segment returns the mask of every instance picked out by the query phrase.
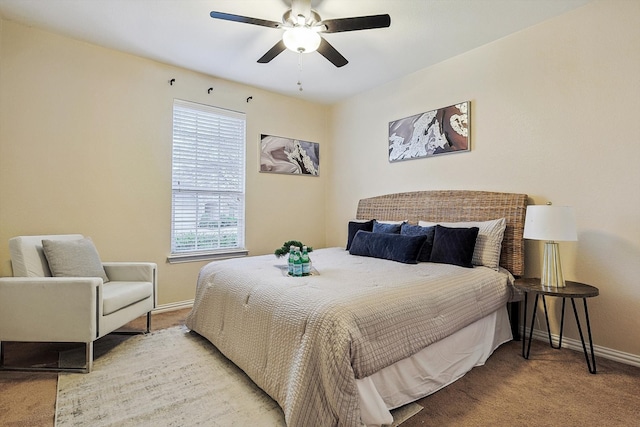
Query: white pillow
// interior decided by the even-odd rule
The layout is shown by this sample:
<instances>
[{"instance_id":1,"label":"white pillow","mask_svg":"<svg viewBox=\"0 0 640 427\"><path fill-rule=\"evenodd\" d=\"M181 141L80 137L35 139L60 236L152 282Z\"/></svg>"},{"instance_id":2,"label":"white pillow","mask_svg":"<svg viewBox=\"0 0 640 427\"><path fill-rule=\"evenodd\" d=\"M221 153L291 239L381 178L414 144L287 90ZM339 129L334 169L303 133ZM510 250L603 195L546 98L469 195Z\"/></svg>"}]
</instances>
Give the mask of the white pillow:
<instances>
[{"instance_id":1,"label":"white pillow","mask_svg":"<svg viewBox=\"0 0 640 427\"><path fill-rule=\"evenodd\" d=\"M504 217L499 219L479 222L435 222L419 221L418 225L425 227L432 226L439 224L446 227L461 228L478 227L479 229L472 260L472 265L481 265L498 270L499 266L502 242L506 225L506 221Z\"/></svg>"}]
</instances>

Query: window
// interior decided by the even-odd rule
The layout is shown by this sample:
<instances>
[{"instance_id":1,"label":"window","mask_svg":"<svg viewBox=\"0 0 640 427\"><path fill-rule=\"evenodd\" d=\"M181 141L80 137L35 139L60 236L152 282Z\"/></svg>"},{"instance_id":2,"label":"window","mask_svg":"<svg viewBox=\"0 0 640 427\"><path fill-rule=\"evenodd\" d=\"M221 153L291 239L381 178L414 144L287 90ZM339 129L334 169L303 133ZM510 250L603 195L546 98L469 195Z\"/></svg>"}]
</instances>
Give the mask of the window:
<instances>
[{"instance_id":1,"label":"window","mask_svg":"<svg viewBox=\"0 0 640 427\"><path fill-rule=\"evenodd\" d=\"M245 164L245 114L180 100L174 100L173 113L172 196L171 247L170 262L180 262L210 258L247 255L244 248Z\"/></svg>"}]
</instances>

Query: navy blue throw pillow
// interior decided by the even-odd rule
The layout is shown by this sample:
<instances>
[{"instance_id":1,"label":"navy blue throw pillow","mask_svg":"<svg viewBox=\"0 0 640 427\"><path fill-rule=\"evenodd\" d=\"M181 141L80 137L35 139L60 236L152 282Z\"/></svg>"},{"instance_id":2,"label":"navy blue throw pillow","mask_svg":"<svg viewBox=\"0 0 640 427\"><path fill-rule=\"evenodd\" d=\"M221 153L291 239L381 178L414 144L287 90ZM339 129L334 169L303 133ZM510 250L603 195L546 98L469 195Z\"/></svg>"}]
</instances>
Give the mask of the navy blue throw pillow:
<instances>
[{"instance_id":1,"label":"navy blue throw pillow","mask_svg":"<svg viewBox=\"0 0 640 427\"><path fill-rule=\"evenodd\" d=\"M394 224L379 222L374 219L373 228L373 233L385 233L400 234L402 223Z\"/></svg>"},{"instance_id":2,"label":"navy blue throw pillow","mask_svg":"<svg viewBox=\"0 0 640 427\"><path fill-rule=\"evenodd\" d=\"M354 238L349 252L353 255L365 256L385 259L410 264L416 264L418 254L427 236L406 236L398 234L384 233L378 233L362 231L358 231Z\"/></svg>"},{"instance_id":3,"label":"navy blue throw pillow","mask_svg":"<svg viewBox=\"0 0 640 427\"><path fill-rule=\"evenodd\" d=\"M417 262L429 262L430 260L433 245L435 230L435 226L423 227L418 225L414 225L403 223L401 229L401 235L414 236L418 236L423 235L427 236L427 237L418 255Z\"/></svg>"},{"instance_id":4,"label":"navy blue throw pillow","mask_svg":"<svg viewBox=\"0 0 640 427\"><path fill-rule=\"evenodd\" d=\"M353 221L348 222L348 238L346 247L346 251L350 249L353 239L356 233L360 230L372 232L374 220L370 220L365 222Z\"/></svg>"},{"instance_id":5,"label":"navy blue throw pillow","mask_svg":"<svg viewBox=\"0 0 640 427\"><path fill-rule=\"evenodd\" d=\"M473 268L472 259L479 228L478 227L464 228L452 228L436 225L435 230L433 246L430 259L430 262L451 264L469 268Z\"/></svg>"}]
</instances>

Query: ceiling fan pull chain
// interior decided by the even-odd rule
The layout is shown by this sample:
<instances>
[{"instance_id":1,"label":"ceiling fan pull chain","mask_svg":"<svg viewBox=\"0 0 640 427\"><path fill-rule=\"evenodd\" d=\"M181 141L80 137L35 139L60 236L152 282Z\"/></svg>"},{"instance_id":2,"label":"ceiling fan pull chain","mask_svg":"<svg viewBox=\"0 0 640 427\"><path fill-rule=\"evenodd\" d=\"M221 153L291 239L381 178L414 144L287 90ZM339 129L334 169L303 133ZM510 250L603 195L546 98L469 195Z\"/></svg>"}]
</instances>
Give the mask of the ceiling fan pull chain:
<instances>
[{"instance_id":1,"label":"ceiling fan pull chain","mask_svg":"<svg viewBox=\"0 0 640 427\"><path fill-rule=\"evenodd\" d=\"M297 84L299 88L299 91L303 91L302 82L303 59L303 53L301 50L298 55L299 55L298 64L298 79Z\"/></svg>"}]
</instances>

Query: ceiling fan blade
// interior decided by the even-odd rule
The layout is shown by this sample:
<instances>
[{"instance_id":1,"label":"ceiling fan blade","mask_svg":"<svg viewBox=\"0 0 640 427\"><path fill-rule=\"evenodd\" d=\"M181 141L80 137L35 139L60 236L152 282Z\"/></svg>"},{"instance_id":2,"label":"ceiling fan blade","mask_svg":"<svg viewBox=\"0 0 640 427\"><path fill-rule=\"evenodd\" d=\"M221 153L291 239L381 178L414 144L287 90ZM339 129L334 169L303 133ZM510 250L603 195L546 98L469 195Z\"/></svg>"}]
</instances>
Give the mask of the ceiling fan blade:
<instances>
[{"instance_id":1,"label":"ceiling fan blade","mask_svg":"<svg viewBox=\"0 0 640 427\"><path fill-rule=\"evenodd\" d=\"M319 53L332 63L337 67L341 67L347 64L348 60L343 56L330 44L323 38L321 38L321 42L319 47L316 51Z\"/></svg>"},{"instance_id":2,"label":"ceiling fan blade","mask_svg":"<svg viewBox=\"0 0 640 427\"><path fill-rule=\"evenodd\" d=\"M268 27L273 28L279 28L283 25L278 22L249 17L219 12L211 11L210 14L211 18L224 20L250 24Z\"/></svg>"},{"instance_id":3,"label":"ceiling fan blade","mask_svg":"<svg viewBox=\"0 0 640 427\"><path fill-rule=\"evenodd\" d=\"M281 40L277 43L268 51L256 62L260 63L267 63L269 62L286 49L285 43Z\"/></svg>"},{"instance_id":4,"label":"ceiling fan blade","mask_svg":"<svg viewBox=\"0 0 640 427\"><path fill-rule=\"evenodd\" d=\"M377 15L357 17L324 20L319 23L327 28L322 32L331 33L371 29L390 27L390 17L387 13L382 15Z\"/></svg>"}]
</instances>

